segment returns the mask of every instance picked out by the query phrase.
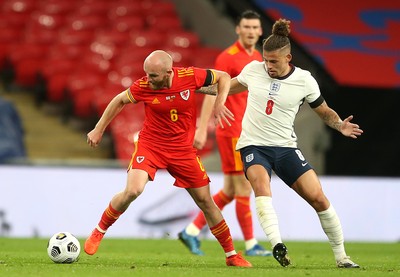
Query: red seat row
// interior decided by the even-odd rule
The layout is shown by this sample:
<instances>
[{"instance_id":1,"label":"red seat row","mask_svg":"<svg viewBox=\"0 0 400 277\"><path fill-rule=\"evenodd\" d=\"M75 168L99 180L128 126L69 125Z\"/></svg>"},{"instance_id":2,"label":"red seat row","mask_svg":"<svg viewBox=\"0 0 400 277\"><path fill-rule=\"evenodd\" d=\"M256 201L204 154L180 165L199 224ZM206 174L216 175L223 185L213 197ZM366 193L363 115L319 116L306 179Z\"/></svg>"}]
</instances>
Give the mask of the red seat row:
<instances>
[{"instance_id":1,"label":"red seat row","mask_svg":"<svg viewBox=\"0 0 400 277\"><path fill-rule=\"evenodd\" d=\"M170 53L176 66L187 66L212 67L216 56L221 49L211 49L202 46L197 35L183 29L172 2L161 0L119 0L115 1L101 0L0 0L0 70L12 70L14 75L13 82L20 87L31 88L42 93L46 101L57 103L72 102L72 116L84 119L101 115L109 101L118 93L131 85L133 81L143 76L143 60L154 49L164 49ZM134 122L143 119L138 117L120 125L130 126L125 132L131 133L140 126ZM121 142L126 136L119 136L114 140ZM119 158L122 155L120 151L116 151ZM124 133L119 131L112 134Z\"/></svg>"}]
</instances>

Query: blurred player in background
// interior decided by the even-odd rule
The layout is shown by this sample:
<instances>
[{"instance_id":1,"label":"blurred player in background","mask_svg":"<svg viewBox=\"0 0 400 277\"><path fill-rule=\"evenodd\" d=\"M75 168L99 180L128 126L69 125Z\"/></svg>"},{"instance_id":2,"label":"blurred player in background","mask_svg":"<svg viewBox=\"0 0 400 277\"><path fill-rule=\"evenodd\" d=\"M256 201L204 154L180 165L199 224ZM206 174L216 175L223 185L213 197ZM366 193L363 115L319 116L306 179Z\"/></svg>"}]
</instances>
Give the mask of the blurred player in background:
<instances>
[{"instance_id":1,"label":"blurred player in background","mask_svg":"<svg viewBox=\"0 0 400 277\"><path fill-rule=\"evenodd\" d=\"M229 88L230 77L226 72L215 70L209 70L191 67L185 68L173 67L172 57L164 51L158 50L151 53L144 61L144 69L146 76L138 80L128 89L119 94L111 100L94 129L87 134L87 141L90 146L95 147L100 143L105 129L112 120L123 108L126 104L144 101L146 117L135 148L128 170L126 188L112 198L108 206L103 213L98 224L84 244L84 249L87 254L92 255L96 253L101 241L109 227L125 212L129 206L143 191L148 181L153 180L158 169L166 169L175 179L175 186L185 188L205 215L211 231L224 250L227 266L251 267L251 264L235 251L229 228L226 223L219 209L212 200L209 187L209 178L193 145L194 136L196 125L196 111L195 90L203 86L218 84L218 90L226 92L223 97L218 96L215 105L216 118L220 124L233 116L224 105Z\"/></svg>"},{"instance_id":2,"label":"blurred player in background","mask_svg":"<svg viewBox=\"0 0 400 277\"><path fill-rule=\"evenodd\" d=\"M237 141L240 135L241 129L241 124L247 101L247 89L242 92L228 97L226 101L226 107L233 112L235 119L230 125L223 128L217 126L216 133L217 142L222 164L222 168L224 175L224 184L222 189L213 196L214 201L221 210L228 204L234 200L236 204L236 215L244 237L245 243L246 255L251 256L271 256L272 252L264 249L254 237L252 216L250 206L251 186L244 176L243 167L239 151L235 150ZM237 76L241 71L245 65L254 60L262 61L262 57L260 53L255 47L262 33L261 23L259 14L253 11L245 11L239 17L236 23L236 32L238 36L238 40L232 45L223 51L217 58L215 64L215 68L229 73L231 77ZM178 235L180 240L186 245L193 254L200 255L204 254L200 247L200 242L198 236L202 228L206 225L206 220L201 210L196 218ZM212 95L206 95L202 107L198 128L195 135L194 146L199 149L203 148L207 139L207 128L213 109L214 104L216 97Z\"/></svg>"},{"instance_id":3,"label":"blurred player in background","mask_svg":"<svg viewBox=\"0 0 400 277\"><path fill-rule=\"evenodd\" d=\"M363 133L359 126L351 122L353 115L342 120L336 112L328 106L321 93L317 82L310 72L294 66L290 63L292 58L289 36L290 30L290 21L280 19L272 26L272 33L263 43L263 62L254 61L245 66L241 73L231 80L231 86L230 93L238 93L248 88L248 98L246 110L242 122L242 131L237 146L240 151L244 166L246 175L251 184L255 194L256 210L260 224L271 244L274 258L284 267L290 264L287 247L282 242L276 213L272 204L272 195L270 184L272 170L316 211L323 230L327 236L333 251L337 267L342 268L360 268L346 255L342 228L338 215L324 193L318 177L313 169L297 147L297 138L294 131L294 121L302 103L307 102L310 106L328 126L338 131L345 136L355 139Z\"/></svg>"}]
</instances>

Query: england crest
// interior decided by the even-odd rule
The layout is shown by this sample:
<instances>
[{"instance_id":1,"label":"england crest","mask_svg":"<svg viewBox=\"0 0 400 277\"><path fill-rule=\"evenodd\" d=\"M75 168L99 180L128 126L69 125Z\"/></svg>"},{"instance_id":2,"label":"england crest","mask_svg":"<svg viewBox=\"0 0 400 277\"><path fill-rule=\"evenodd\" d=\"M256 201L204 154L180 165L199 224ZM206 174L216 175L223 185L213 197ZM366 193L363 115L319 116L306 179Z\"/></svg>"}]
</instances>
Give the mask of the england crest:
<instances>
[{"instance_id":1,"label":"england crest","mask_svg":"<svg viewBox=\"0 0 400 277\"><path fill-rule=\"evenodd\" d=\"M248 155L245 157L246 164L247 163L251 162L254 158L254 154L252 153Z\"/></svg>"},{"instance_id":2,"label":"england crest","mask_svg":"<svg viewBox=\"0 0 400 277\"><path fill-rule=\"evenodd\" d=\"M282 85L278 82L273 81L270 86L271 93L272 92L278 92L280 88L280 85Z\"/></svg>"}]
</instances>

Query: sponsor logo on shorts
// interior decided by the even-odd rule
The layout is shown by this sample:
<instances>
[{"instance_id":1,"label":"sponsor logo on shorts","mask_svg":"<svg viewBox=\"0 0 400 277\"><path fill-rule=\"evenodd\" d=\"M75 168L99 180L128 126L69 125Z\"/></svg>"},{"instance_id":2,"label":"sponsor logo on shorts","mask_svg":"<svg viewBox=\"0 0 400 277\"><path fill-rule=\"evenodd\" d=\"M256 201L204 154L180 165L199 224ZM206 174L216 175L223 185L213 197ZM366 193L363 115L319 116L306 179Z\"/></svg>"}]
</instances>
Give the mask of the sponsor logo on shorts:
<instances>
[{"instance_id":1,"label":"sponsor logo on shorts","mask_svg":"<svg viewBox=\"0 0 400 277\"><path fill-rule=\"evenodd\" d=\"M254 154L252 153L250 154L245 157L245 161L248 163L252 161L254 158Z\"/></svg>"},{"instance_id":2,"label":"sponsor logo on shorts","mask_svg":"<svg viewBox=\"0 0 400 277\"><path fill-rule=\"evenodd\" d=\"M145 157L143 156L137 156L136 159L137 162L140 163L144 161Z\"/></svg>"}]
</instances>

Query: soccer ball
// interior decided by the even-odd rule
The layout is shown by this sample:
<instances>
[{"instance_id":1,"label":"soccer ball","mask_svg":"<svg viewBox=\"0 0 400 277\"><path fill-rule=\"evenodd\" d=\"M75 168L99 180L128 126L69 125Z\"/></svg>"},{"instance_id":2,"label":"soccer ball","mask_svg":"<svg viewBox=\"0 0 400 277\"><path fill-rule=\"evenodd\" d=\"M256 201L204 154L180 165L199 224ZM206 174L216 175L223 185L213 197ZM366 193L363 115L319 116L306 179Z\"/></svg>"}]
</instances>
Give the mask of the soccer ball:
<instances>
[{"instance_id":1,"label":"soccer ball","mask_svg":"<svg viewBox=\"0 0 400 277\"><path fill-rule=\"evenodd\" d=\"M80 244L78 240L75 236L68 232L60 232L55 234L49 239L47 247L47 251L48 255L53 262L58 263L72 263L78 260L80 253Z\"/></svg>"}]
</instances>

